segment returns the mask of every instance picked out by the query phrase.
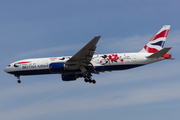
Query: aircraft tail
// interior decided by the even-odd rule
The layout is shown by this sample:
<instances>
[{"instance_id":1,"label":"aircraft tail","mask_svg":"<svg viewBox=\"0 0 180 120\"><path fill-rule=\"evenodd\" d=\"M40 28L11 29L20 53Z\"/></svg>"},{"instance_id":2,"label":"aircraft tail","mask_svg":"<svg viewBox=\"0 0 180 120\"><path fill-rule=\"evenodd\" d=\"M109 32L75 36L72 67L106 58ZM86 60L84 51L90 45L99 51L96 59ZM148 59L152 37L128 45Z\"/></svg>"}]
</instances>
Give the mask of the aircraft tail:
<instances>
[{"instance_id":1,"label":"aircraft tail","mask_svg":"<svg viewBox=\"0 0 180 120\"><path fill-rule=\"evenodd\" d=\"M144 47L140 52L149 53L155 53L163 49L164 44L168 34L170 27L170 25L164 25L157 33Z\"/></svg>"}]
</instances>

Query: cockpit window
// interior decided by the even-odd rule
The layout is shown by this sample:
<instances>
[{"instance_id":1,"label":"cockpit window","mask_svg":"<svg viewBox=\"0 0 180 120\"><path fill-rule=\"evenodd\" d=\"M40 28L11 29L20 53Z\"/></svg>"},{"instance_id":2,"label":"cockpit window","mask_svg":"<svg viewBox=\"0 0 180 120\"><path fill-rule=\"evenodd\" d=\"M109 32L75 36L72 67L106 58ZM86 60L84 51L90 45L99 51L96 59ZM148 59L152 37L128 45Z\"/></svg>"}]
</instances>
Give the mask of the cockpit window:
<instances>
[{"instance_id":1,"label":"cockpit window","mask_svg":"<svg viewBox=\"0 0 180 120\"><path fill-rule=\"evenodd\" d=\"M11 65L8 65L9 68Z\"/></svg>"}]
</instances>

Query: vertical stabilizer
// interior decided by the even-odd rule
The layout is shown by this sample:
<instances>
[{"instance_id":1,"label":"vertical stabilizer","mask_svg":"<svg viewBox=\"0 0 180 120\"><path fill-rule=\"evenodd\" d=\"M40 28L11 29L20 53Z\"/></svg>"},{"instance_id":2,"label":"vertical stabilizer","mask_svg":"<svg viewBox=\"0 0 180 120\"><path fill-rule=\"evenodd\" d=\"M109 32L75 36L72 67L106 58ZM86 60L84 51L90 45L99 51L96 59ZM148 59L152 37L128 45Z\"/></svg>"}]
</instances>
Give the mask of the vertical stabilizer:
<instances>
[{"instance_id":1,"label":"vertical stabilizer","mask_svg":"<svg viewBox=\"0 0 180 120\"><path fill-rule=\"evenodd\" d=\"M170 27L170 25L164 25L158 32L148 43L149 44L146 44L142 50L139 52L150 53L154 53L162 49L163 49L164 44L168 34Z\"/></svg>"}]
</instances>

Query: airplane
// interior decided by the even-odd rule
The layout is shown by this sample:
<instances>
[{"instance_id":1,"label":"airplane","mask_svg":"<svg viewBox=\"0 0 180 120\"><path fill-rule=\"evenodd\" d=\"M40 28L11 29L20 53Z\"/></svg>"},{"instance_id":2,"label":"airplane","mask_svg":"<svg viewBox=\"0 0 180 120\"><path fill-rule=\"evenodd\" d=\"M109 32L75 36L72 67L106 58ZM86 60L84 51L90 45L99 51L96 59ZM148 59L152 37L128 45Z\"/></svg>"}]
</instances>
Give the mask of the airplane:
<instances>
[{"instance_id":1,"label":"airplane","mask_svg":"<svg viewBox=\"0 0 180 120\"><path fill-rule=\"evenodd\" d=\"M56 57L46 58L26 59L14 62L8 65L4 70L6 72L13 75L18 78L17 82L21 84L20 76L31 75L55 74L61 74L62 80L65 81L74 81L78 78L84 78L84 81L87 82L95 84L97 82L93 79L92 78L92 74L99 74L102 72L110 71L125 70L129 69L146 65L152 63L167 59L172 59L171 54L167 54L167 52L172 48L170 47L163 48L166 39L170 28L170 25L164 25L157 33L143 48L140 52L132 53L122 53L102 54L94 55L96 49L96 45L99 40L101 36L96 36L80 50L73 56L68 56Z\"/></svg>"}]
</instances>

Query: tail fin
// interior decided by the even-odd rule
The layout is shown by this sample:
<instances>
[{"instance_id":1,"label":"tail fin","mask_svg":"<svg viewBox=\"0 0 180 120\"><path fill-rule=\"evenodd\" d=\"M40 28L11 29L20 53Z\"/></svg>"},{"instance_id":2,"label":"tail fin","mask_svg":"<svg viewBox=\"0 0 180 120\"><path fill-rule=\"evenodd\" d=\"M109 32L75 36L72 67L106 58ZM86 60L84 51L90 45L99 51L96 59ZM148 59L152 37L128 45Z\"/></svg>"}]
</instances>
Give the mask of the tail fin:
<instances>
[{"instance_id":1,"label":"tail fin","mask_svg":"<svg viewBox=\"0 0 180 120\"><path fill-rule=\"evenodd\" d=\"M160 50L163 49L164 44L170 28L170 25L164 25L152 39L148 42L140 52L149 53L155 53Z\"/></svg>"}]
</instances>

